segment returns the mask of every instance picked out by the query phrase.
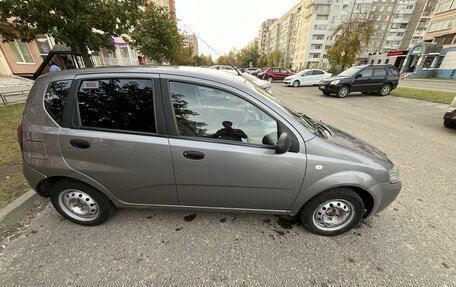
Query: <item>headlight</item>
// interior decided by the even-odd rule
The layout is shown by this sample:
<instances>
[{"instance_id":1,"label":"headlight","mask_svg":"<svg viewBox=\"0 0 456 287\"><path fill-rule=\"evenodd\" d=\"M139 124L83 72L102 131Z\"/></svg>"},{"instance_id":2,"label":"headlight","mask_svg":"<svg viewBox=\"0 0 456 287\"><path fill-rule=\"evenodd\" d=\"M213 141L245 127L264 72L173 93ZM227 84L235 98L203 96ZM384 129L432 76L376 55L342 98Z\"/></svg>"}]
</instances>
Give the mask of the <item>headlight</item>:
<instances>
[{"instance_id":1,"label":"headlight","mask_svg":"<svg viewBox=\"0 0 456 287\"><path fill-rule=\"evenodd\" d=\"M400 173L397 167L395 166L389 170L389 179L390 183L396 183L400 182Z\"/></svg>"},{"instance_id":2,"label":"headlight","mask_svg":"<svg viewBox=\"0 0 456 287\"><path fill-rule=\"evenodd\" d=\"M452 112L456 110L456 107L449 107L447 112Z\"/></svg>"},{"instance_id":3,"label":"headlight","mask_svg":"<svg viewBox=\"0 0 456 287\"><path fill-rule=\"evenodd\" d=\"M330 84L332 85L336 85L341 81L339 80L333 80L335 81L331 81Z\"/></svg>"}]
</instances>

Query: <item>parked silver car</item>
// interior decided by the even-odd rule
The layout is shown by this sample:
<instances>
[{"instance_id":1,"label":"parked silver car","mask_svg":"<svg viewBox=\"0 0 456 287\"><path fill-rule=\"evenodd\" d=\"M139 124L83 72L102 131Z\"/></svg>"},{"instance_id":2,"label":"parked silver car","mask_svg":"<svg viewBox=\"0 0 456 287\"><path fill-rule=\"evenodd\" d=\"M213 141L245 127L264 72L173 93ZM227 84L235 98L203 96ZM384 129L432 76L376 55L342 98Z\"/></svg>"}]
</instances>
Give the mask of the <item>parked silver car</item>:
<instances>
[{"instance_id":1,"label":"parked silver car","mask_svg":"<svg viewBox=\"0 0 456 287\"><path fill-rule=\"evenodd\" d=\"M325 235L336 235L350 230L363 218L369 217L387 207L399 193L401 186L398 170L383 152L337 129L315 121L289 108L262 89L242 77L235 77L205 69L195 69L184 67L130 68L112 67L108 68L71 70L43 75L35 83L29 95L18 131L23 159L23 172L31 187L44 197L49 197L60 214L73 222L85 225L97 225L108 219L113 208L148 207L219 211L257 212L281 215L298 215L307 229L314 233Z\"/></svg>"}]
</instances>

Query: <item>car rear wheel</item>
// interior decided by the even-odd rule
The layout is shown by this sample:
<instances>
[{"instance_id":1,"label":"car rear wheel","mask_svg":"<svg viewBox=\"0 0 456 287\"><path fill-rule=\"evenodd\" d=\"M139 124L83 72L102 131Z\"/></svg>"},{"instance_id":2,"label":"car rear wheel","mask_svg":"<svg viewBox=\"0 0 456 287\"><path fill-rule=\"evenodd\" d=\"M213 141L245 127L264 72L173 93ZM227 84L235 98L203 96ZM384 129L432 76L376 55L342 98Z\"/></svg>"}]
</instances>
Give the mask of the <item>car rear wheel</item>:
<instances>
[{"instance_id":1,"label":"car rear wheel","mask_svg":"<svg viewBox=\"0 0 456 287\"><path fill-rule=\"evenodd\" d=\"M382 86L378 93L378 95L383 96L384 96L388 95L391 91L391 85L387 84L386 84Z\"/></svg>"},{"instance_id":2,"label":"car rear wheel","mask_svg":"<svg viewBox=\"0 0 456 287\"><path fill-rule=\"evenodd\" d=\"M97 190L95 188L74 180L65 179L56 183L52 188L50 194L51 201L54 207L62 216L71 221L83 225L98 225L106 221L112 212L113 208L111 203L107 197Z\"/></svg>"},{"instance_id":3,"label":"car rear wheel","mask_svg":"<svg viewBox=\"0 0 456 287\"><path fill-rule=\"evenodd\" d=\"M362 218L364 211L364 205L362 200L356 192L349 188L335 188L319 194L308 201L304 206L300 214L302 223L305 228L311 232L319 235L332 236L341 234L350 230L359 223Z\"/></svg>"},{"instance_id":4,"label":"car rear wheel","mask_svg":"<svg viewBox=\"0 0 456 287\"><path fill-rule=\"evenodd\" d=\"M296 79L293 83L293 87L299 87L300 86L300 82L297 80Z\"/></svg>"},{"instance_id":5,"label":"car rear wheel","mask_svg":"<svg viewBox=\"0 0 456 287\"><path fill-rule=\"evenodd\" d=\"M453 121L448 119L444 119L443 125L447 128L454 128L456 127L456 123Z\"/></svg>"},{"instance_id":6,"label":"car rear wheel","mask_svg":"<svg viewBox=\"0 0 456 287\"><path fill-rule=\"evenodd\" d=\"M268 77L267 81L268 80L270 82L274 81L273 80L273 78L272 77Z\"/></svg>"},{"instance_id":7,"label":"car rear wheel","mask_svg":"<svg viewBox=\"0 0 456 287\"><path fill-rule=\"evenodd\" d=\"M347 96L349 93L349 88L347 86L344 86L340 87L337 93L337 95L339 98L343 98Z\"/></svg>"}]
</instances>

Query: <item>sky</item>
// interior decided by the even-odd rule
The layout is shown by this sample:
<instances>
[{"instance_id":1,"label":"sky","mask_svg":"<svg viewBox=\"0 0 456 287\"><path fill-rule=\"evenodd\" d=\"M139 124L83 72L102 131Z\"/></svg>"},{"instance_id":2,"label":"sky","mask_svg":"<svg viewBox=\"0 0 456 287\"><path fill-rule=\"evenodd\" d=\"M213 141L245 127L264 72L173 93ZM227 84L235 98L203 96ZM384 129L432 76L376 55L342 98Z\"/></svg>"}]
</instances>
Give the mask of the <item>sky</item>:
<instances>
[{"instance_id":1,"label":"sky","mask_svg":"<svg viewBox=\"0 0 456 287\"><path fill-rule=\"evenodd\" d=\"M278 18L284 14L295 5L301 1L297 0L175 0L178 27L190 34L192 33L183 25L186 25L211 46L219 53L223 55L233 48L241 49L258 36L260 26L263 21L270 18ZM210 54L215 59L219 56L198 38L199 49L199 53Z\"/></svg>"}]
</instances>

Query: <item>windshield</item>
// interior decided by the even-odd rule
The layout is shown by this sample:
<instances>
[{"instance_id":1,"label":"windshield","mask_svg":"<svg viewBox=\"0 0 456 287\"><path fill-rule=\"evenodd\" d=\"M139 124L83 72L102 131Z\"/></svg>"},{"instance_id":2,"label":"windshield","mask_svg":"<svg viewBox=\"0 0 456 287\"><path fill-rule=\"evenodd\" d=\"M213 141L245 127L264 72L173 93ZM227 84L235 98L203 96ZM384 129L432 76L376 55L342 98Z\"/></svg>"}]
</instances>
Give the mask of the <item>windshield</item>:
<instances>
[{"instance_id":1,"label":"windshield","mask_svg":"<svg viewBox=\"0 0 456 287\"><path fill-rule=\"evenodd\" d=\"M316 128L315 124L311 121L307 119L299 113L295 111L284 103L256 85L252 84L253 87L260 93L266 97L271 100L279 106L286 112L292 116L311 132L315 134Z\"/></svg>"},{"instance_id":2,"label":"windshield","mask_svg":"<svg viewBox=\"0 0 456 287\"><path fill-rule=\"evenodd\" d=\"M337 76L346 77L351 77L358 73L363 67L351 67L353 68L349 68L349 69L344 71Z\"/></svg>"},{"instance_id":3,"label":"windshield","mask_svg":"<svg viewBox=\"0 0 456 287\"><path fill-rule=\"evenodd\" d=\"M296 74L300 76L302 75L308 71L310 70L303 70L299 72Z\"/></svg>"}]
</instances>

